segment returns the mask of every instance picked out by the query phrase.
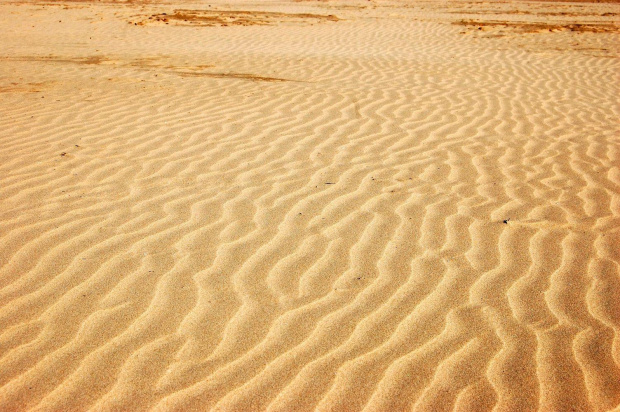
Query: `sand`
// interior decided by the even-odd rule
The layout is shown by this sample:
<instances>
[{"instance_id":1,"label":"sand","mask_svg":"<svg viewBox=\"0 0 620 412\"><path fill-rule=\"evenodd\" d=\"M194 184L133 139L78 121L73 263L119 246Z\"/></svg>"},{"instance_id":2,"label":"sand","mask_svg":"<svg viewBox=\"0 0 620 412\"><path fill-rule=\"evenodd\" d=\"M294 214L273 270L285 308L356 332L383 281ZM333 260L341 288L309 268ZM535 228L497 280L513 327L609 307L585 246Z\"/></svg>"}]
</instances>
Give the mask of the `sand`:
<instances>
[{"instance_id":1,"label":"sand","mask_svg":"<svg viewBox=\"0 0 620 412\"><path fill-rule=\"evenodd\" d=\"M607 3L422 1L232 1L226 2L0 1L0 411L205 411L450 411L618 411L620 401L620 5Z\"/></svg>"}]
</instances>

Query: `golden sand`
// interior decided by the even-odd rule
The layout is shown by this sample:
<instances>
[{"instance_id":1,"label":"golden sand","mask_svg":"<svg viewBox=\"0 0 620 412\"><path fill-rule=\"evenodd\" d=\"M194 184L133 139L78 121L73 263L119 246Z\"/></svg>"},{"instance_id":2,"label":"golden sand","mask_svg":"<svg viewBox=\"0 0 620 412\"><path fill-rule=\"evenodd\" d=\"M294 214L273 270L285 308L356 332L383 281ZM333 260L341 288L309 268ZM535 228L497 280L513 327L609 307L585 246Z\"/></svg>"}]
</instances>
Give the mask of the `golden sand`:
<instances>
[{"instance_id":1,"label":"golden sand","mask_svg":"<svg viewBox=\"0 0 620 412\"><path fill-rule=\"evenodd\" d=\"M604 3L421 1L176 1L0 1L0 411L132 411L136 410L307 411L608 411L620 406L620 28L620 5Z\"/></svg>"}]
</instances>

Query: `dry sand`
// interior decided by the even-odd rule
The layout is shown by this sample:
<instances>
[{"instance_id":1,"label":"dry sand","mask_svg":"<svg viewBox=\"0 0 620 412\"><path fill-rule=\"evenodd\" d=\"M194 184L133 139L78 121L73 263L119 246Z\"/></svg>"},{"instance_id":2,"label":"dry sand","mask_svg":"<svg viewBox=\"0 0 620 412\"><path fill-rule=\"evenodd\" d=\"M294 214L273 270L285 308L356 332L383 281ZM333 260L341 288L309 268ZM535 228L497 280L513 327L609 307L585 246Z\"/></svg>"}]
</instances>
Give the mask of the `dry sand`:
<instances>
[{"instance_id":1,"label":"dry sand","mask_svg":"<svg viewBox=\"0 0 620 412\"><path fill-rule=\"evenodd\" d=\"M483 411L606 411L620 405L620 135L619 130L620 4L347 1L245 2L0 1L0 411L73 411L194 410L251 411Z\"/></svg>"}]
</instances>

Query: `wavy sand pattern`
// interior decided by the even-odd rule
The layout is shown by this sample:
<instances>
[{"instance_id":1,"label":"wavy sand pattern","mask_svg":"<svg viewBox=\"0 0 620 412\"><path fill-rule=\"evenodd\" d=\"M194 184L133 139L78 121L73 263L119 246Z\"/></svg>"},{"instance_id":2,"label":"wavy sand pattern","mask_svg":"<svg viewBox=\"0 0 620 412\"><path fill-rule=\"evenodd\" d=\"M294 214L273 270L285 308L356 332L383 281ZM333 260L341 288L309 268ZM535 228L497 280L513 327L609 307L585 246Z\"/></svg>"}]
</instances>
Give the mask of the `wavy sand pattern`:
<instances>
[{"instance_id":1,"label":"wavy sand pattern","mask_svg":"<svg viewBox=\"0 0 620 412\"><path fill-rule=\"evenodd\" d=\"M618 4L332 1L171 3L127 2L2 2L0 49L0 411L172 410L273 411L483 411L607 411L620 406L620 248L619 17Z\"/></svg>"}]
</instances>

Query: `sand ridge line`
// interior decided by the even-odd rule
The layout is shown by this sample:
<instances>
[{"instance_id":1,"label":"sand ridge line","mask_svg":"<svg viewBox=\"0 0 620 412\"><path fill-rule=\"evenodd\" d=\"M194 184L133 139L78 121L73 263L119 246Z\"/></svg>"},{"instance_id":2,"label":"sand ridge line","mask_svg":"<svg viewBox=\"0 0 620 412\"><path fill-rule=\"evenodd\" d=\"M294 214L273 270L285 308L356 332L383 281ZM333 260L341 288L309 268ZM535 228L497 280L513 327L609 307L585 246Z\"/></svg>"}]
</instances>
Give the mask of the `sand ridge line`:
<instances>
[{"instance_id":1,"label":"sand ridge line","mask_svg":"<svg viewBox=\"0 0 620 412\"><path fill-rule=\"evenodd\" d=\"M220 72L209 72L203 70L216 66L206 64L191 66L178 66L162 64L156 64L157 58L147 58L125 61L119 59L106 57L101 55L95 55L86 57L72 58L53 56L30 56L0 57L2 59L16 61L33 61L85 65L100 65L124 67L133 67L151 70L160 69L167 69L162 72L173 74L184 77L197 77L248 80L270 82L291 82L296 80L268 76L264 76L248 73ZM6 90L18 90L7 85ZM194 68L194 72L189 70ZM17 83L12 86L17 86Z\"/></svg>"},{"instance_id":2,"label":"sand ridge line","mask_svg":"<svg viewBox=\"0 0 620 412\"><path fill-rule=\"evenodd\" d=\"M28 82L24 83L12 82L6 86L0 85L0 93L38 93L46 86L54 83L49 81L47 82Z\"/></svg>"},{"instance_id":3,"label":"sand ridge line","mask_svg":"<svg viewBox=\"0 0 620 412\"><path fill-rule=\"evenodd\" d=\"M243 73L220 73L206 72L202 73L198 72L186 72L178 71L180 72L173 72L181 76L194 77L203 77L237 79L257 81L274 82L284 82L295 81L288 79L273 77L259 76L251 74Z\"/></svg>"},{"instance_id":4,"label":"sand ridge line","mask_svg":"<svg viewBox=\"0 0 620 412\"><path fill-rule=\"evenodd\" d=\"M105 63L111 60L101 55L95 55L83 57L63 57L50 55L48 56L0 56L0 60L23 61L53 62L58 63L82 64L87 65L97 65Z\"/></svg>"},{"instance_id":5,"label":"sand ridge line","mask_svg":"<svg viewBox=\"0 0 620 412\"><path fill-rule=\"evenodd\" d=\"M562 16L569 17L611 17L619 15L619 13L609 12L605 12L597 13L592 11L576 12L562 12L540 11L517 10L513 9L503 10L478 10L460 9L462 10L447 11L443 11L448 14L467 14L469 13L479 15L513 15L536 16L549 16L558 17Z\"/></svg>"},{"instance_id":6,"label":"sand ridge line","mask_svg":"<svg viewBox=\"0 0 620 412\"><path fill-rule=\"evenodd\" d=\"M454 22L451 24L471 27L477 27L480 29L484 27L497 28L508 28L520 33L536 33L562 31L600 33L620 33L620 26L613 24L609 24L601 23L597 24L579 23L551 23L529 22L501 21L465 20Z\"/></svg>"},{"instance_id":7,"label":"sand ridge line","mask_svg":"<svg viewBox=\"0 0 620 412\"><path fill-rule=\"evenodd\" d=\"M143 25L156 22L162 22L164 23L173 22L177 25L187 25L213 27L266 25L269 26L281 23L306 23L330 21L335 22L341 20L333 15L328 15L305 13L290 13L259 11L229 10L197 10L177 9L172 13L162 13L154 14L138 22L130 21L129 24L139 25Z\"/></svg>"}]
</instances>

